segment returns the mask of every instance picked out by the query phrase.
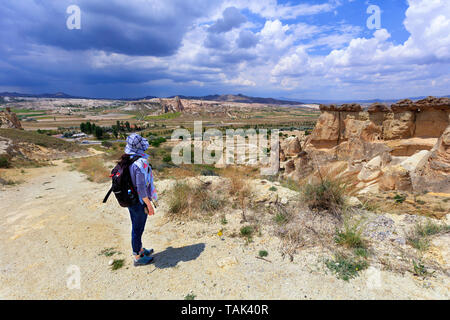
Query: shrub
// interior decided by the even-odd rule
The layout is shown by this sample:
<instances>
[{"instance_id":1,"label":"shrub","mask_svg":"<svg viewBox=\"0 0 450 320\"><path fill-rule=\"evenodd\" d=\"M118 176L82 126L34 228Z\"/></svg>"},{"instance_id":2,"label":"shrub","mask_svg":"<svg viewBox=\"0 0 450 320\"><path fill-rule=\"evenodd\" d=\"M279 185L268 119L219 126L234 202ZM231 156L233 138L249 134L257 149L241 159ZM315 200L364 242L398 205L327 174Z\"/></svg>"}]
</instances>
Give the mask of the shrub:
<instances>
[{"instance_id":1,"label":"shrub","mask_svg":"<svg viewBox=\"0 0 450 320\"><path fill-rule=\"evenodd\" d=\"M150 142L150 143L153 147L157 147L156 148L160 146L160 144L167 141L164 137L157 137L159 138L152 139Z\"/></svg>"},{"instance_id":2,"label":"shrub","mask_svg":"<svg viewBox=\"0 0 450 320\"><path fill-rule=\"evenodd\" d=\"M178 214L186 212L189 207L189 198L192 193L192 189L188 185L184 183L176 183L174 187L172 188L171 193L168 200L169 206L169 212L173 214Z\"/></svg>"},{"instance_id":3,"label":"shrub","mask_svg":"<svg viewBox=\"0 0 450 320\"><path fill-rule=\"evenodd\" d=\"M357 256L364 257L362 258L367 258L368 256L368 252L366 248L359 247L354 249L354 254Z\"/></svg>"},{"instance_id":4,"label":"shrub","mask_svg":"<svg viewBox=\"0 0 450 320\"><path fill-rule=\"evenodd\" d=\"M169 155L165 156L164 156L162 160L164 161L162 162L169 163L171 162L171 156Z\"/></svg>"},{"instance_id":5,"label":"shrub","mask_svg":"<svg viewBox=\"0 0 450 320\"><path fill-rule=\"evenodd\" d=\"M251 237L253 233L254 230L253 229L251 226L245 226L240 229L240 231L241 235L245 237Z\"/></svg>"},{"instance_id":6,"label":"shrub","mask_svg":"<svg viewBox=\"0 0 450 320\"><path fill-rule=\"evenodd\" d=\"M225 216L223 216L221 220L221 224L224 225L226 225L228 222Z\"/></svg>"},{"instance_id":7,"label":"shrub","mask_svg":"<svg viewBox=\"0 0 450 320\"><path fill-rule=\"evenodd\" d=\"M225 206L226 201L217 197L207 190L206 186L192 187L189 186L185 183L177 183L170 192L169 200L169 212L175 214L180 214L190 212L194 210L197 210L205 212L213 212L219 210Z\"/></svg>"},{"instance_id":8,"label":"shrub","mask_svg":"<svg viewBox=\"0 0 450 320\"><path fill-rule=\"evenodd\" d=\"M124 265L124 261L126 260L122 259L114 259L111 269L112 267L112 270L116 270L122 268Z\"/></svg>"},{"instance_id":9,"label":"shrub","mask_svg":"<svg viewBox=\"0 0 450 320\"><path fill-rule=\"evenodd\" d=\"M286 223L288 220L285 214L279 212L279 213L276 214L274 219L276 223L281 225L282 224Z\"/></svg>"},{"instance_id":10,"label":"shrub","mask_svg":"<svg viewBox=\"0 0 450 320\"><path fill-rule=\"evenodd\" d=\"M360 248L364 249L367 247L365 242L362 237L363 228L358 224L351 225L346 222L343 230L338 230L335 237L335 241L337 244L345 246L349 248Z\"/></svg>"},{"instance_id":11,"label":"shrub","mask_svg":"<svg viewBox=\"0 0 450 320\"><path fill-rule=\"evenodd\" d=\"M406 196L404 195L402 195L396 194L393 199L394 199L396 203L401 203L399 204L403 203L406 199Z\"/></svg>"},{"instance_id":12,"label":"shrub","mask_svg":"<svg viewBox=\"0 0 450 320\"><path fill-rule=\"evenodd\" d=\"M310 209L315 210L328 210L337 213L342 208L345 203L344 193L345 191L345 185L339 181L335 181L325 178L320 183L312 184L307 184L304 188L303 192L303 196L304 200Z\"/></svg>"},{"instance_id":13,"label":"shrub","mask_svg":"<svg viewBox=\"0 0 450 320\"><path fill-rule=\"evenodd\" d=\"M364 260L356 259L353 257L347 257L343 255L339 254L333 259L329 259L325 261L325 265L334 273L336 274L338 278L348 282L351 279L356 277L360 271L365 269L368 267L368 263Z\"/></svg>"},{"instance_id":14,"label":"shrub","mask_svg":"<svg viewBox=\"0 0 450 320\"><path fill-rule=\"evenodd\" d=\"M109 148L110 148L114 145L109 141L102 141L101 145L104 147Z\"/></svg>"},{"instance_id":15,"label":"shrub","mask_svg":"<svg viewBox=\"0 0 450 320\"><path fill-rule=\"evenodd\" d=\"M11 164L10 163L9 158L8 158L4 156L0 156L0 168L9 168Z\"/></svg>"},{"instance_id":16,"label":"shrub","mask_svg":"<svg viewBox=\"0 0 450 320\"><path fill-rule=\"evenodd\" d=\"M430 245L430 241L426 238L423 238L415 236L408 236L407 240L408 242L412 247L421 251L427 251Z\"/></svg>"},{"instance_id":17,"label":"shrub","mask_svg":"<svg viewBox=\"0 0 450 320\"><path fill-rule=\"evenodd\" d=\"M215 198L208 195L207 196L203 198L200 205L200 209L206 212L210 212L219 210L220 209L224 206L224 201L221 199Z\"/></svg>"},{"instance_id":18,"label":"shrub","mask_svg":"<svg viewBox=\"0 0 450 320\"><path fill-rule=\"evenodd\" d=\"M433 221L428 220L425 224L417 224L415 228L415 231L418 235L423 236L429 236L441 233L441 232L445 232L450 230L448 225L441 225L431 222Z\"/></svg>"},{"instance_id":19,"label":"shrub","mask_svg":"<svg viewBox=\"0 0 450 320\"><path fill-rule=\"evenodd\" d=\"M437 234L450 231L450 225L440 225L433 222L429 220L424 224L417 224L414 229L414 230L408 233L407 238L408 243L413 247L421 251L425 251L429 248L430 244L428 237Z\"/></svg>"},{"instance_id":20,"label":"shrub","mask_svg":"<svg viewBox=\"0 0 450 320\"><path fill-rule=\"evenodd\" d=\"M243 188L245 184L242 178L237 174L233 174L230 178L230 186L229 193L234 196L239 194L239 193Z\"/></svg>"},{"instance_id":21,"label":"shrub","mask_svg":"<svg viewBox=\"0 0 450 320\"><path fill-rule=\"evenodd\" d=\"M210 169L205 169L203 170L199 173L203 176L218 176L218 174L212 170Z\"/></svg>"},{"instance_id":22,"label":"shrub","mask_svg":"<svg viewBox=\"0 0 450 320\"><path fill-rule=\"evenodd\" d=\"M184 298L184 300L194 300L196 297L196 295L192 293L187 294Z\"/></svg>"},{"instance_id":23,"label":"shrub","mask_svg":"<svg viewBox=\"0 0 450 320\"><path fill-rule=\"evenodd\" d=\"M267 257L268 256L268 252L265 250L260 250L259 252L259 256L262 257Z\"/></svg>"}]
</instances>

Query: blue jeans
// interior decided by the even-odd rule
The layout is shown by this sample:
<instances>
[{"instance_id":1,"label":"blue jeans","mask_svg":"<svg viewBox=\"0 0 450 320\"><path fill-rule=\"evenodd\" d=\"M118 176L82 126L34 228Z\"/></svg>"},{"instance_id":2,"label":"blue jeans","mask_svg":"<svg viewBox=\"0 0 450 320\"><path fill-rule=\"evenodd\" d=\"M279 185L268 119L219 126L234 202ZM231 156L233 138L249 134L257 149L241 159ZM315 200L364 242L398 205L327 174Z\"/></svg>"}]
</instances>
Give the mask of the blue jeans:
<instances>
[{"instance_id":1,"label":"blue jeans","mask_svg":"<svg viewBox=\"0 0 450 320\"><path fill-rule=\"evenodd\" d=\"M139 203L133 206L128 207L132 224L131 240L133 252L134 255L138 255L140 250L142 249L142 243L141 238L144 231L145 226L147 218L147 215L144 210L144 205Z\"/></svg>"}]
</instances>

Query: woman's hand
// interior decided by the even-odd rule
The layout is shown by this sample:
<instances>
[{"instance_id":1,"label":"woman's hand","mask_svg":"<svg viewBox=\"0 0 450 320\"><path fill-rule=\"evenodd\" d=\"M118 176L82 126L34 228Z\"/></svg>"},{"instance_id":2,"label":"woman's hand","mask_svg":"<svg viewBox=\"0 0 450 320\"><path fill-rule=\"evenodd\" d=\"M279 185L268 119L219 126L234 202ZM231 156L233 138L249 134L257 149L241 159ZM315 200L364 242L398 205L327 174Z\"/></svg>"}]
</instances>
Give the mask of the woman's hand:
<instances>
[{"instance_id":1,"label":"woman's hand","mask_svg":"<svg viewBox=\"0 0 450 320\"><path fill-rule=\"evenodd\" d=\"M151 204L150 205L148 208L147 206L148 210L148 215L151 216L155 214L154 210Z\"/></svg>"},{"instance_id":2,"label":"woman's hand","mask_svg":"<svg viewBox=\"0 0 450 320\"><path fill-rule=\"evenodd\" d=\"M146 213L150 216L154 215L155 213L152 205L151 202L148 197L144 198L143 199L144 203L145 203L147 208Z\"/></svg>"}]
</instances>

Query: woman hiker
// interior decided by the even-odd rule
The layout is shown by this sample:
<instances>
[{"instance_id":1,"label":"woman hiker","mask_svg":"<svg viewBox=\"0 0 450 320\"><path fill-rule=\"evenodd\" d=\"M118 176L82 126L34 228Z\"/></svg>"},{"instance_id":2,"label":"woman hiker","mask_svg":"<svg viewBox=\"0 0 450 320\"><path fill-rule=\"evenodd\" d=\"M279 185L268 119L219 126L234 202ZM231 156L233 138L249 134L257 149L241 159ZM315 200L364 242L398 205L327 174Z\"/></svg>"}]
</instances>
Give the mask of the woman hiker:
<instances>
[{"instance_id":1,"label":"woman hiker","mask_svg":"<svg viewBox=\"0 0 450 320\"><path fill-rule=\"evenodd\" d=\"M149 157L145 152L149 147L148 141L136 133L129 135L126 141L125 154L122 156L121 161L133 161L137 156L137 159L131 164L129 168L132 184L139 197L139 201L135 205L128 207L130 214L132 226L131 240L134 258L134 266L140 266L150 264L153 260L152 254L154 249L147 249L142 246L141 238L146 224L147 215L151 216L155 213L152 205L151 200L157 200L157 195L154 187L152 170L147 159Z\"/></svg>"}]
</instances>

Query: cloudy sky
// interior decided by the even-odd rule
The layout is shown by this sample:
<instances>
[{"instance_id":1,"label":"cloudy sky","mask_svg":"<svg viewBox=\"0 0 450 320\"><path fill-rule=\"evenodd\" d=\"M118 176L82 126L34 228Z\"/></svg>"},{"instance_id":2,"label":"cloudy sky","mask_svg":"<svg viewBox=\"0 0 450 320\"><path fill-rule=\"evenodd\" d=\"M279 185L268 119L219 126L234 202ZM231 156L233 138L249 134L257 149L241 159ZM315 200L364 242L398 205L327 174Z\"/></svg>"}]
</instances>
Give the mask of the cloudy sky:
<instances>
[{"instance_id":1,"label":"cloudy sky","mask_svg":"<svg viewBox=\"0 0 450 320\"><path fill-rule=\"evenodd\" d=\"M240 93L257 96L305 99L352 99L397 98L425 95L450 95L450 0L310 0L306 1L262 0L64 0L9 0L0 2L0 91L14 91L26 93L65 92L74 95L98 97L125 97ZM67 8L75 3L81 10L81 29L69 29ZM372 14L366 12L370 5L377 5L381 10L380 29L369 28L366 23Z\"/></svg>"}]
</instances>

